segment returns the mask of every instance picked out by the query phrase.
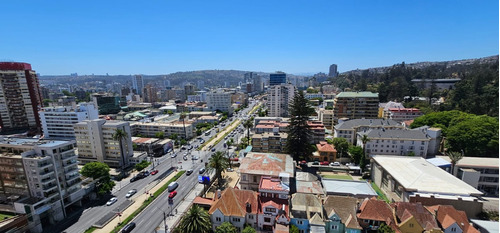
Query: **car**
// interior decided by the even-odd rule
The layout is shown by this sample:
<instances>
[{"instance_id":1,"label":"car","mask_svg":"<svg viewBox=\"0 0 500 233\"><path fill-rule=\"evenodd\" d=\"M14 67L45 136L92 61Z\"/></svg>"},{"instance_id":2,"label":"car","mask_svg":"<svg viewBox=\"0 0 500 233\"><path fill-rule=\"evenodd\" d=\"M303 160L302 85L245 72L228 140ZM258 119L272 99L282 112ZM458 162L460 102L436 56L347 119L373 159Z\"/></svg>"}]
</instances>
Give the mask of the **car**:
<instances>
[{"instance_id":1,"label":"car","mask_svg":"<svg viewBox=\"0 0 500 233\"><path fill-rule=\"evenodd\" d=\"M171 158L174 158L178 155L174 153L174 154L171 155Z\"/></svg>"},{"instance_id":2,"label":"car","mask_svg":"<svg viewBox=\"0 0 500 233\"><path fill-rule=\"evenodd\" d=\"M130 181L130 182L134 182L138 180L139 178L136 176L135 176L131 178Z\"/></svg>"},{"instance_id":3,"label":"car","mask_svg":"<svg viewBox=\"0 0 500 233\"><path fill-rule=\"evenodd\" d=\"M233 172L234 170L231 168L230 168L225 169L229 172Z\"/></svg>"},{"instance_id":4,"label":"car","mask_svg":"<svg viewBox=\"0 0 500 233\"><path fill-rule=\"evenodd\" d=\"M190 169L186 171L186 175L189 175L193 173L193 169Z\"/></svg>"},{"instance_id":5,"label":"car","mask_svg":"<svg viewBox=\"0 0 500 233\"><path fill-rule=\"evenodd\" d=\"M193 155L192 160L198 160L200 158L198 156L194 156Z\"/></svg>"},{"instance_id":6,"label":"car","mask_svg":"<svg viewBox=\"0 0 500 233\"><path fill-rule=\"evenodd\" d=\"M108 206L109 206L115 203L115 201L116 203L118 199L115 197L111 198L106 204Z\"/></svg>"},{"instance_id":7,"label":"car","mask_svg":"<svg viewBox=\"0 0 500 233\"><path fill-rule=\"evenodd\" d=\"M136 226L137 225L133 222L132 222L128 224L122 229L122 231L120 232L124 233L128 233L132 231Z\"/></svg>"},{"instance_id":8,"label":"car","mask_svg":"<svg viewBox=\"0 0 500 233\"><path fill-rule=\"evenodd\" d=\"M230 158L230 161L239 161L239 158L235 157L234 158Z\"/></svg>"},{"instance_id":9,"label":"car","mask_svg":"<svg viewBox=\"0 0 500 233\"><path fill-rule=\"evenodd\" d=\"M217 149L213 148L212 147L211 152L215 152L216 150Z\"/></svg>"},{"instance_id":10,"label":"car","mask_svg":"<svg viewBox=\"0 0 500 233\"><path fill-rule=\"evenodd\" d=\"M154 171L151 171L151 175L155 175L160 171L156 170L152 170Z\"/></svg>"},{"instance_id":11,"label":"car","mask_svg":"<svg viewBox=\"0 0 500 233\"><path fill-rule=\"evenodd\" d=\"M315 161L314 160L313 165L319 165L319 161Z\"/></svg>"},{"instance_id":12,"label":"car","mask_svg":"<svg viewBox=\"0 0 500 233\"><path fill-rule=\"evenodd\" d=\"M299 162L299 165L307 165L307 161L305 160L303 160Z\"/></svg>"},{"instance_id":13,"label":"car","mask_svg":"<svg viewBox=\"0 0 500 233\"><path fill-rule=\"evenodd\" d=\"M342 165L338 162L334 162L330 163L330 166L338 166Z\"/></svg>"},{"instance_id":14,"label":"car","mask_svg":"<svg viewBox=\"0 0 500 233\"><path fill-rule=\"evenodd\" d=\"M144 177L146 177L150 175L150 172L148 171L143 171L142 173Z\"/></svg>"},{"instance_id":15,"label":"car","mask_svg":"<svg viewBox=\"0 0 500 233\"><path fill-rule=\"evenodd\" d=\"M319 165L327 165L328 167L329 163L328 161L323 161L319 163L321 164Z\"/></svg>"},{"instance_id":16,"label":"car","mask_svg":"<svg viewBox=\"0 0 500 233\"><path fill-rule=\"evenodd\" d=\"M203 174L205 172L205 168L200 168L199 170L199 174Z\"/></svg>"},{"instance_id":17,"label":"car","mask_svg":"<svg viewBox=\"0 0 500 233\"><path fill-rule=\"evenodd\" d=\"M137 194L137 190L135 189L131 189L133 190L128 191L125 197L128 198L129 198L135 194L136 192Z\"/></svg>"},{"instance_id":18,"label":"car","mask_svg":"<svg viewBox=\"0 0 500 233\"><path fill-rule=\"evenodd\" d=\"M173 198L177 195L177 191L172 191L172 193L171 191L168 197L168 198L172 199Z\"/></svg>"},{"instance_id":19,"label":"car","mask_svg":"<svg viewBox=\"0 0 500 233\"><path fill-rule=\"evenodd\" d=\"M191 145L187 148L190 150L194 149L193 148L193 146Z\"/></svg>"}]
</instances>

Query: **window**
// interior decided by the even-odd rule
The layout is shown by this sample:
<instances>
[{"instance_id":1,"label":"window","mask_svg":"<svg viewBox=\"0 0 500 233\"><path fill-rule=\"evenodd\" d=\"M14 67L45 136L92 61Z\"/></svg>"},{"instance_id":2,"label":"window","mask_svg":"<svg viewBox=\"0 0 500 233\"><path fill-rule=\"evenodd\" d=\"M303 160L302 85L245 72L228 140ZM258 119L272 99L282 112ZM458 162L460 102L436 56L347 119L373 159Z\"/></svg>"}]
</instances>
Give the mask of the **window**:
<instances>
[{"instance_id":1,"label":"window","mask_svg":"<svg viewBox=\"0 0 500 233\"><path fill-rule=\"evenodd\" d=\"M221 222L221 218L220 217L216 217L216 222Z\"/></svg>"},{"instance_id":2,"label":"window","mask_svg":"<svg viewBox=\"0 0 500 233\"><path fill-rule=\"evenodd\" d=\"M451 229L452 232L456 232L458 230L454 227L452 228Z\"/></svg>"},{"instance_id":3,"label":"window","mask_svg":"<svg viewBox=\"0 0 500 233\"><path fill-rule=\"evenodd\" d=\"M252 220L254 219L254 216L253 215L249 215L249 217L248 218Z\"/></svg>"},{"instance_id":4,"label":"window","mask_svg":"<svg viewBox=\"0 0 500 233\"><path fill-rule=\"evenodd\" d=\"M331 228L333 230L337 230L338 228L338 226L336 225L332 225Z\"/></svg>"},{"instance_id":5,"label":"window","mask_svg":"<svg viewBox=\"0 0 500 233\"><path fill-rule=\"evenodd\" d=\"M275 209L273 208L265 208L265 211L268 212L275 212Z\"/></svg>"},{"instance_id":6,"label":"window","mask_svg":"<svg viewBox=\"0 0 500 233\"><path fill-rule=\"evenodd\" d=\"M247 175L245 174L243 174L242 179L244 181L248 180L247 179Z\"/></svg>"},{"instance_id":7,"label":"window","mask_svg":"<svg viewBox=\"0 0 500 233\"><path fill-rule=\"evenodd\" d=\"M299 230L299 233L305 233L305 230Z\"/></svg>"},{"instance_id":8,"label":"window","mask_svg":"<svg viewBox=\"0 0 500 233\"><path fill-rule=\"evenodd\" d=\"M300 225L304 224L303 223L303 221L301 220L297 220L297 224Z\"/></svg>"},{"instance_id":9,"label":"window","mask_svg":"<svg viewBox=\"0 0 500 233\"><path fill-rule=\"evenodd\" d=\"M411 223L409 225L410 228L413 228L415 226L413 225L415 224Z\"/></svg>"},{"instance_id":10,"label":"window","mask_svg":"<svg viewBox=\"0 0 500 233\"><path fill-rule=\"evenodd\" d=\"M264 222L271 222L271 218L265 217L264 220Z\"/></svg>"},{"instance_id":11,"label":"window","mask_svg":"<svg viewBox=\"0 0 500 233\"><path fill-rule=\"evenodd\" d=\"M235 222L240 222L241 221L240 218L235 218L233 217L232 221Z\"/></svg>"}]
</instances>

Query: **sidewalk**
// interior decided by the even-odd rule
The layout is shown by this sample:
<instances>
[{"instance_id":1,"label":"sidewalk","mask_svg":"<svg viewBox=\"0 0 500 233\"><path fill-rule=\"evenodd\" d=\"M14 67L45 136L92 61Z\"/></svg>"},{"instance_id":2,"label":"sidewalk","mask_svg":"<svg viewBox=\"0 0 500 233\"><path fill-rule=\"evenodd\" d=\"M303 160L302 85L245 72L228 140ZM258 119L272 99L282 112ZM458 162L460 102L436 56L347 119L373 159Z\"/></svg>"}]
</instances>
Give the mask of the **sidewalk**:
<instances>
[{"instance_id":1,"label":"sidewalk","mask_svg":"<svg viewBox=\"0 0 500 233\"><path fill-rule=\"evenodd\" d=\"M138 190L137 194L132 197L131 200L136 201L131 205L124 211L122 211L122 217L116 217L107 224L103 228L95 230L94 232L99 233L109 233L118 225L119 221L124 219L131 215L132 213L140 207L149 196L149 194L145 194L145 190L149 190L149 193L153 193L157 190L164 185L179 172L174 171L170 175L166 177L160 182L155 185L152 183L148 184L145 189Z\"/></svg>"}]
</instances>

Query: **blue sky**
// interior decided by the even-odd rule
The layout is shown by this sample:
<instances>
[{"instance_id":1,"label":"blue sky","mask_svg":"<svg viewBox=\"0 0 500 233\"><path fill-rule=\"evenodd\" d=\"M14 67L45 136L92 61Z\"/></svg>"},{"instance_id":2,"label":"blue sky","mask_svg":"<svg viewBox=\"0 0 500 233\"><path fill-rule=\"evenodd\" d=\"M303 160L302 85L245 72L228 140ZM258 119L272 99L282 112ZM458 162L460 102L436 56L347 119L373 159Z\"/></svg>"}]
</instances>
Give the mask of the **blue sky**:
<instances>
[{"instance_id":1,"label":"blue sky","mask_svg":"<svg viewBox=\"0 0 500 233\"><path fill-rule=\"evenodd\" d=\"M32 1L5 1L1 3L0 61L19 61L31 63L34 69L43 75L76 73L83 74L165 74L174 72L208 69L229 69L271 72L279 70L289 73L308 73L327 72L330 64L338 64L340 71L390 65L401 62L436 61L476 58L499 54L499 4L498 0L470 1L298 1L259 0L251 1L172 1Z\"/></svg>"}]
</instances>

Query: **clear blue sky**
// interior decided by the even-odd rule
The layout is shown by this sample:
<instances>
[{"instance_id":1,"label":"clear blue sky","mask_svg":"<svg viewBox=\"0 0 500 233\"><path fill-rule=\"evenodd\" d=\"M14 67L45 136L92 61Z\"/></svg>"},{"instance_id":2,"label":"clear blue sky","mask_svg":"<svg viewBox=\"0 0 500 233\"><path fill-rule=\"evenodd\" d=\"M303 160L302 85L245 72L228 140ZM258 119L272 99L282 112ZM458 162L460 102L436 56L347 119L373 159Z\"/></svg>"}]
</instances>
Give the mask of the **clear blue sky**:
<instances>
[{"instance_id":1,"label":"clear blue sky","mask_svg":"<svg viewBox=\"0 0 500 233\"><path fill-rule=\"evenodd\" d=\"M330 64L338 64L340 71L390 65L401 62L436 61L476 58L499 54L499 0L471 1L435 1L336 1L332 0L318 1L271 0L237 1L189 1L175 0L147 1L27 1L3 1L1 5L0 61L19 61L31 63L34 69L43 75L76 73L83 74L159 74L206 69L229 69L271 72L279 70L289 73L306 73L327 72Z\"/></svg>"}]
</instances>

